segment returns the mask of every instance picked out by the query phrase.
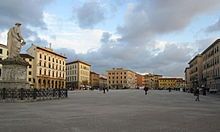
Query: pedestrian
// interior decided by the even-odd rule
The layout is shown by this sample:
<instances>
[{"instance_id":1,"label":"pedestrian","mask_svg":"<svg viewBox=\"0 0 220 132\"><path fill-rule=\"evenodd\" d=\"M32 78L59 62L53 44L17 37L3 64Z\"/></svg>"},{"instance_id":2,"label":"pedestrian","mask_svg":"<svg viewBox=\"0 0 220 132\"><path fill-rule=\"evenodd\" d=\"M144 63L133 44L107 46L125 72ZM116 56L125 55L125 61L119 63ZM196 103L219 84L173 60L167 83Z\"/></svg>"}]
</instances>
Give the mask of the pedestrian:
<instances>
[{"instance_id":1,"label":"pedestrian","mask_svg":"<svg viewBox=\"0 0 220 132\"><path fill-rule=\"evenodd\" d=\"M149 88L145 86L144 88L145 94L146 96Z\"/></svg>"},{"instance_id":2,"label":"pedestrian","mask_svg":"<svg viewBox=\"0 0 220 132\"><path fill-rule=\"evenodd\" d=\"M199 98L199 87L197 87L195 91L195 95L196 97L195 101L200 101Z\"/></svg>"},{"instance_id":3,"label":"pedestrian","mask_svg":"<svg viewBox=\"0 0 220 132\"><path fill-rule=\"evenodd\" d=\"M168 88L169 92L171 92L171 88L170 87Z\"/></svg>"},{"instance_id":4,"label":"pedestrian","mask_svg":"<svg viewBox=\"0 0 220 132\"><path fill-rule=\"evenodd\" d=\"M106 88L104 86L103 88L103 92L105 95L105 92Z\"/></svg>"}]
</instances>

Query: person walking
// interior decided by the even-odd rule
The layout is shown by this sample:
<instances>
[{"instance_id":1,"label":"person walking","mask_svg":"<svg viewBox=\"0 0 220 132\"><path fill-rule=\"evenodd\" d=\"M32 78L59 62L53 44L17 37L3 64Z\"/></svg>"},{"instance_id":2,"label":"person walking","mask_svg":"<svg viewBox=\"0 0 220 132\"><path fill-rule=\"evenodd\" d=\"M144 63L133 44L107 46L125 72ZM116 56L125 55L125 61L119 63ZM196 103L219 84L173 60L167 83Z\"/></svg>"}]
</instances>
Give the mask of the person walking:
<instances>
[{"instance_id":1,"label":"person walking","mask_svg":"<svg viewBox=\"0 0 220 132\"><path fill-rule=\"evenodd\" d=\"M106 87L103 87L103 93L105 94Z\"/></svg>"},{"instance_id":2,"label":"person walking","mask_svg":"<svg viewBox=\"0 0 220 132\"><path fill-rule=\"evenodd\" d=\"M149 89L149 88L145 86L144 88L145 94L146 96L147 94L147 93Z\"/></svg>"},{"instance_id":3,"label":"person walking","mask_svg":"<svg viewBox=\"0 0 220 132\"><path fill-rule=\"evenodd\" d=\"M199 98L199 87L197 87L195 91L195 95L196 97L195 101L200 101Z\"/></svg>"}]
</instances>

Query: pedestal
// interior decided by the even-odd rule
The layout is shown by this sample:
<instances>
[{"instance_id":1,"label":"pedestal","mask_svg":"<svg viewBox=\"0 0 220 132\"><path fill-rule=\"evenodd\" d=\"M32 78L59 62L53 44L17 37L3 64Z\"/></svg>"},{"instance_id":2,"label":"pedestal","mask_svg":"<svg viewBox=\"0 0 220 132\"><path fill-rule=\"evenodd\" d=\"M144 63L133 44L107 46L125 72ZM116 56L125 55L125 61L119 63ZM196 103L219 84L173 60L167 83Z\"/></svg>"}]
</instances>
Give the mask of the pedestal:
<instances>
[{"instance_id":1,"label":"pedestal","mask_svg":"<svg viewBox=\"0 0 220 132\"><path fill-rule=\"evenodd\" d=\"M24 88L26 89L30 88L30 84L27 81L27 66L30 64L21 58L19 57L15 58L8 58L2 61L2 81L0 81L0 89L3 88L9 89L7 88L16 89Z\"/></svg>"}]
</instances>

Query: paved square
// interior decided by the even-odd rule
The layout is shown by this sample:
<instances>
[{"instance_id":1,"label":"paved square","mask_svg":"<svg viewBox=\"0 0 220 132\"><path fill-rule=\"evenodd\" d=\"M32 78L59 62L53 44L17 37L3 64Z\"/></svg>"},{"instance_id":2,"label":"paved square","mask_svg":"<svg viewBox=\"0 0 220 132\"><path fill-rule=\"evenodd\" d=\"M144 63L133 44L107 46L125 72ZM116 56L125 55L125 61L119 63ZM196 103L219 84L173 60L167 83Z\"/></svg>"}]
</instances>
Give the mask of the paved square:
<instances>
[{"instance_id":1,"label":"paved square","mask_svg":"<svg viewBox=\"0 0 220 132\"><path fill-rule=\"evenodd\" d=\"M170 92L166 91L158 91L150 90L148 95L145 96L143 90L112 90L105 94L100 91L75 91L69 93L69 98L60 100L54 100L38 102L24 103L0 103L0 132L220 132L220 98L211 96L201 96L201 102L194 102L195 97L192 94L174 91Z\"/></svg>"}]
</instances>

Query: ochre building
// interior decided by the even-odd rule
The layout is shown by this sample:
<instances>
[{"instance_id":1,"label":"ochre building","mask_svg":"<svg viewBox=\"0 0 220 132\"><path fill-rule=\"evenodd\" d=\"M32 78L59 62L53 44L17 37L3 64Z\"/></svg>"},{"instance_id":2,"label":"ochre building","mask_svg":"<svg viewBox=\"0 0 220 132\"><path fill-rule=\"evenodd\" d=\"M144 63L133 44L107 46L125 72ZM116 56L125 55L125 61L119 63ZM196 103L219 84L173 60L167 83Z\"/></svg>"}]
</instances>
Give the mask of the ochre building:
<instances>
[{"instance_id":1,"label":"ochre building","mask_svg":"<svg viewBox=\"0 0 220 132\"><path fill-rule=\"evenodd\" d=\"M66 70L67 74L67 88L70 89L86 89L90 88L90 73L91 65L85 62L80 60L75 60L77 61L70 62L66 64L67 72Z\"/></svg>"},{"instance_id":2,"label":"ochre building","mask_svg":"<svg viewBox=\"0 0 220 132\"><path fill-rule=\"evenodd\" d=\"M0 80L2 80L2 60L6 59L8 56L8 49L6 45L2 44L0 44Z\"/></svg>"},{"instance_id":3,"label":"ochre building","mask_svg":"<svg viewBox=\"0 0 220 132\"><path fill-rule=\"evenodd\" d=\"M112 89L120 89L135 88L137 87L136 82L136 73L130 70L125 69L121 68L113 68L112 70L108 70L107 72L108 78L107 76L108 87Z\"/></svg>"},{"instance_id":4,"label":"ochre building","mask_svg":"<svg viewBox=\"0 0 220 132\"><path fill-rule=\"evenodd\" d=\"M59 54L55 52L50 48L45 48L37 46L33 44L32 44L30 48L27 50L28 54L34 57L33 64L33 83L35 88L43 88L41 89L48 88L65 88L66 86L65 80L66 78L66 57L63 55Z\"/></svg>"}]
</instances>

